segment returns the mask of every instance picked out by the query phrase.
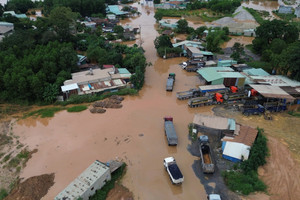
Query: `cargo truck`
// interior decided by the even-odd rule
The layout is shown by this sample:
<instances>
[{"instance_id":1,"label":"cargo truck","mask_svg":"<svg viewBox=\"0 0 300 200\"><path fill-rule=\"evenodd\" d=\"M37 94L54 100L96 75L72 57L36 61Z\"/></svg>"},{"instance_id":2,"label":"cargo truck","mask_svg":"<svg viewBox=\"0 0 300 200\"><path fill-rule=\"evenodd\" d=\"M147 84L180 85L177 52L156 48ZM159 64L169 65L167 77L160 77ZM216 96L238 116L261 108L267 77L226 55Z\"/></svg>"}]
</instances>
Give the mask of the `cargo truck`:
<instances>
[{"instance_id":1,"label":"cargo truck","mask_svg":"<svg viewBox=\"0 0 300 200\"><path fill-rule=\"evenodd\" d=\"M175 73L170 73L167 80L166 87L166 91L173 91L173 88L175 80Z\"/></svg>"},{"instance_id":2,"label":"cargo truck","mask_svg":"<svg viewBox=\"0 0 300 200\"><path fill-rule=\"evenodd\" d=\"M194 88L187 91L179 92L176 93L177 98L180 100L188 99L192 98L199 97L201 93L199 90L200 89Z\"/></svg>"},{"instance_id":3,"label":"cargo truck","mask_svg":"<svg viewBox=\"0 0 300 200\"><path fill-rule=\"evenodd\" d=\"M215 169L215 167L213 163L211 155L211 151L209 143L208 136L204 135L201 135L199 138L199 143L200 143L199 147L201 160L201 166L204 174L205 173L214 173Z\"/></svg>"},{"instance_id":4,"label":"cargo truck","mask_svg":"<svg viewBox=\"0 0 300 200\"><path fill-rule=\"evenodd\" d=\"M265 112L265 108L262 105L258 104L256 105L244 105L241 109L242 113L247 116L252 115L260 115L264 113Z\"/></svg>"},{"instance_id":5,"label":"cargo truck","mask_svg":"<svg viewBox=\"0 0 300 200\"><path fill-rule=\"evenodd\" d=\"M176 162L174 157L168 157L164 159L164 166L169 175L169 176L171 180L172 184L182 184L184 180L184 178Z\"/></svg>"},{"instance_id":6,"label":"cargo truck","mask_svg":"<svg viewBox=\"0 0 300 200\"><path fill-rule=\"evenodd\" d=\"M178 143L178 139L173 123L173 118L171 117L164 117L164 124L165 134L167 138L168 145L171 146L171 145L176 146Z\"/></svg>"}]
</instances>

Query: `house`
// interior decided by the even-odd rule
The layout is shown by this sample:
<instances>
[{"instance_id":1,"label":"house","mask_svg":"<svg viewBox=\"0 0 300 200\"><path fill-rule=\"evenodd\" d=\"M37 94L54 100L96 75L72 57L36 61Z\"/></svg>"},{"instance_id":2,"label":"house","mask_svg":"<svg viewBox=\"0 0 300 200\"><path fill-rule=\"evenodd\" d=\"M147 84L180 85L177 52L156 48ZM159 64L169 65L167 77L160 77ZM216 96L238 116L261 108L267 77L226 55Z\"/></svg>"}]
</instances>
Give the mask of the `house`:
<instances>
[{"instance_id":1,"label":"house","mask_svg":"<svg viewBox=\"0 0 300 200\"><path fill-rule=\"evenodd\" d=\"M81 174L71 183L61 192L53 199L56 200L75 200L79 199L88 200L90 196L94 195L95 194L97 190L101 189L106 183L107 182L111 180L111 175L110 168L103 163L97 160L94 162Z\"/></svg>"},{"instance_id":2,"label":"house","mask_svg":"<svg viewBox=\"0 0 300 200\"><path fill-rule=\"evenodd\" d=\"M77 65L79 66L85 64L86 64L87 57L82 55L78 55L80 54L77 55L78 59Z\"/></svg>"},{"instance_id":3,"label":"house","mask_svg":"<svg viewBox=\"0 0 300 200\"><path fill-rule=\"evenodd\" d=\"M187 46L186 49L187 55L189 58L193 58L197 57L197 58L201 57L202 59L203 55L200 50L201 49L199 49L196 47L191 46Z\"/></svg>"},{"instance_id":4,"label":"house","mask_svg":"<svg viewBox=\"0 0 300 200\"><path fill-rule=\"evenodd\" d=\"M169 36L173 34L173 31L171 30L164 30L162 33L162 35L168 35Z\"/></svg>"},{"instance_id":5,"label":"house","mask_svg":"<svg viewBox=\"0 0 300 200\"><path fill-rule=\"evenodd\" d=\"M115 20L116 19L116 15L114 14L107 14L106 17L108 20Z\"/></svg>"},{"instance_id":6,"label":"house","mask_svg":"<svg viewBox=\"0 0 300 200\"><path fill-rule=\"evenodd\" d=\"M295 13L294 13L298 19L299 17L300 19L300 4L299 6L295 8Z\"/></svg>"},{"instance_id":7,"label":"house","mask_svg":"<svg viewBox=\"0 0 300 200\"><path fill-rule=\"evenodd\" d=\"M229 67L234 64L237 64L237 61L233 60L219 60L217 66L220 67Z\"/></svg>"},{"instance_id":8,"label":"house","mask_svg":"<svg viewBox=\"0 0 300 200\"><path fill-rule=\"evenodd\" d=\"M118 5L108 5L106 9L107 14L108 13L112 13L116 15L117 16L127 15L128 13L129 12L125 12L120 10Z\"/></svg>"},{"instance_id":9,"label":"house","mask_svg":"<svg viewBox=\"0 0 300 200\"><path fill-rule=\"evenodd\" d=\"M246 76L245 76L238 72L234 72L233 69L232 69L228 67L207 67L197 70L197 72L200 75L199 78L208 85L216 85L223 84L228 87L231 86L244 86Z\"/></svg>"},{"instance_id":10,"label":"house","mask_svg":"<svg viewBox=\"0 0 300 200\"><path fill-rule=\"evenodd\" d=\"M283 14L292 14L293 12L293 8L290 6L288 6L280 5L278 11L278 13Z\"/></svg>"},{"instance_id":11,"label":"house","mask_svg":"<svg viewBox=\"0 0 300 200\"><path fill-rule=\"evenodd\" d=\"M219 136L226 134L232 135L235 134L236 126L235 120L230 118L226 118L222 117L205 115L201 114L195 114L194 117L193 121L193 125L199 130L197 131L207 131L211 132L214 131L219 134L221 135Z\"/></svg>"},{"instance_id":12,"label":"house","mask_svg":"<svg viewBox=\"0 0 300 200\"><path fill-rule=\"evenodd\" d=\"M177 28L178 24L176 23L172 24L169 22L165 20L160 20L159 23L160 26L166 28L173 29Z\"/></svg>"},{"instance_id":13,"label":"house","mask_svg":"<svg viewBox=\"0 0 300 200\"><path fill-rule=\"evenodd\" d=\"M84 21L80 23L86 26L85 27L91 28L93 31L95 29L97 24L94 22L88 21Z\"/></svg>"},{"instance_id":14,"label":"house","mask_svg":"<svg viewBox=\"0 0 300 200\"><path fill-rule=\"evenodd\" d=\"M13 11L5 11L4 13L3 11L3 16L6 15L12 15L14 17L18 17L16 18L22 19L27 18L26 14L17 14Z\"/></svg>"},{"instance_id":15,"label":"house","mask_svg":"<svg viewBox=\"0 0 300 200\"><path fill-rule=\"evenodd\" d=\"M202 50L205 48L203 47L201 42L186 40L184 41L182 41L171 45L175 48L178 47L180 47L183 51L183 56L187 56L187 47L195 47L201 50ZM202 55L201 56L202 58Z\"/></svg>"},{"instance_id":16,"label":"house","mask_svg":"<svg viewBox=\"0 0 300 200\"><path fill-rule=\"evenodd\" d=\"M255 29L245 29L244 32L244 36L255 37L256 37Z\"/></svg>"},{"instance_id":17,"label":"house","mask_svg":"<svg viewBox=\"0 0 300 200\"><path fill-rule=\"evenodd\" d=\"M248 159L250 152L250 146L245 145L245 144L234 142L227 142L223 144L225 145L223 146L222 144L222 148L223 152L222 157L233 162L240 162Z\"/></svg>"},{"instance_id":18,"label":"house","mask_svg":"<svg viewBox=\"0 0 300 200\"><path fill-rule=\"evenodd\" d=\"M0 22L0 41L6 36L7 36L13 32L14 28L14 24L12 23L4 22Z\"/></svg>"},{"instance_id":19,"label":"house","mask_svg":"<svg viewBox=\"0 0 300 200\"><path fill-rule=\"evenodd\" d=\"M98 69L100 68L92 69L91 67L89 71L84 71L80 72L72 73L72 79L66 80L61 88L63 93L64 99L68 99L70 95L75 95L92 94L111 90L116 89L120 89L126 87L126 80L128 80L128 77L131 77L131 74L117 76L114 74L119 74L119 72L113 68Z\"/></svg>"},{"instance_id":20,"label":"house","mask_svg":"<svg viewBox=\"0 0 300 200\"><path fill-rule=\"evenodd\" d=\"M135 40L136 39L134 33L132 32L124 32L123 35L124 39L127 40Z\"/></svg>"},{"instance_id":21,"label":"house","mask_svg":"<svg viewBox=\"0 0 300 200\"><path fill-rule=\"evenodd\" d=\"M201 51L201 53L203 56L203 60L206 61L210 61L214 59L214 54L212 52L206 51Z\"/></svg>"}]
</instances>

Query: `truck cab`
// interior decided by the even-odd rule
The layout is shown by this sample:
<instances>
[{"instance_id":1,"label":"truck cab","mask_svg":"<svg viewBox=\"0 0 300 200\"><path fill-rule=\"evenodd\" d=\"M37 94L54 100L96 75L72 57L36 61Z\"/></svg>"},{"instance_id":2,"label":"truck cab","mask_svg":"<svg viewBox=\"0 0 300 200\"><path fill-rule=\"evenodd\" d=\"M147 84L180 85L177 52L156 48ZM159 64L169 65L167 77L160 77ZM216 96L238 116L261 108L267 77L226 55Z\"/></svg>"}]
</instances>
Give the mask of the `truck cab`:
<instances>
[{"instance_id":1,"label":"truck cab","mask_svg":"<svg viewBox=\"0 0 300 200\"><path fill-rule=\"evenodd\" d=\"M184 178L176 162L174 157L168 157L164 159L164 166L169 175L172 182L172 184L182 184L182 183L184 180Z\"/></svg>"},{"instance_id":2,"label":"truck cab","mask_svg":"<svg viewBox=\"0 0 300 200\"><path fill-rule=\"evenodd\" d=\"M210 200L221 200L221 199L220 195L216 194L211 194L207 196L207 199Z\"/></svg>"}]
</instances>

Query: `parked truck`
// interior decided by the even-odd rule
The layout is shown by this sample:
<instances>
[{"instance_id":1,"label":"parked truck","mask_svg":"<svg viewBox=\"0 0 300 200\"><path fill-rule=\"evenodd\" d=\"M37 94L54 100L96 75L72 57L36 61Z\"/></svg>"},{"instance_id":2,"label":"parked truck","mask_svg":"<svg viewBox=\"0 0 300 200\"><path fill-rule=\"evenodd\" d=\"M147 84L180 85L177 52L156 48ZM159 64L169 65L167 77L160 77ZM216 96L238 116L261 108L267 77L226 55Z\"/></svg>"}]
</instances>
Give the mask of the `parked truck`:
<instances>
[{"instance_id":1,"label":"parked truck","mask_svg":"<svg viewBox=\"0 0 300 200\"><path fill-rule=\"evenodd\" d=\"M259 104L255 105L256 104L252 105L244 105L241 109L242 113L247 116L252 115L260 115L264 113L265 111L265 110L264 106L263 106Z\"/></svg>"},{"instance_id":2,"label":"parked truck","mask_svg":"<svg viewBox=\"0 0 300 200\"><path fill-rule=\"evenodd\" d=\"M221 198L219 194L211 194L207 196L207 199L210 200L221 200Z\"/></svg>"},{"instance_id":3,"label":"parked truck","mask_svg":"<svg viewBox=\"0 0 300 200\"><path fill-rule=\"evenodd\" d=\"M179 100L189 99L192 98L199 97L201 93L199 90L200 89L194 88L192 89L191 89L187 91L177 92L176 95Z\"/></svg>"},{"instance_id":4,"label":"parked truck","mask_svg":"<svg viewBox=\"0 0 300 200\"><path fill-rule=\"evenodd\" d=\"M264 105L265 109L271 112L278 112L285 111L287 108L285 103L278 101L274 101L276 102L265 102Z\"/></svg>"},{"instance_id":5,"label":"parked truck","mask_svg":"<svg viewBox=\"0 0 300 200\"><path fill-rule=\"evenodd\" d=\"M166 87L166 91L173 91L173 88L175 80L175 73L170 73L168 77Z\"/></svg>"},{"instance_id":6,"label":"parked truck","mask_svg":"<svg viewBox=\"0 0 300 200\"><path fill-rule=\"evenodd\" d=\"M188 72L195 72L199 69L203 67L205 67L205 62L203 61L189 60L189 61L181 63L180 66L185 70Z\"/></svg>"},{"instance_id":7,"label":"parked truck","mask_svg":"<svg viewBox=\"0 0 300 200\"><path fill-rule=\"evenodd\" d=\"M219 104L223 102L223 95L219 93L212 94L210 94L206 96L193 98L188 101L188 106L193 108L196 107L204 106L209 105Z\"/></svg>"},{"instance_id":8,"label":"parked truck","mask_svg":"<svg viewBox=\"0 0 300 200\"><path fill-rule=\"evenodd\" d=\"M169 175L169 176L171 180L172 184L182 184L184 180L184 178L176 162L174 157L168 157L164 159L164 166Z\"/></svg>"},{"instance_id":9,"label":"parked truck","mask_svg":"<svg viewBox=\"0 0 300 200\"><path fill-rule=\"evenodd\" d=\"M171 146L171 145L176 146L178 142L178 138L173 124L173 118L171 117L165 117L164 120L164 124L165 134L167 138L168 145Z\"/></svg>"},{"instance_id":10,"label":"parked truck","mask_svg":"<svg viewBox=\"0 0 300 200\"><path fill-rule=\"evenodd\" d=\"M209 143L208 136L204 135L201 135L199 138L199 143L200 143L199 147L201 160L201 166L204 174L205 173L214 173L215 167L213 163L211 155L211 151Z\"/></svg>"}]
</instances>

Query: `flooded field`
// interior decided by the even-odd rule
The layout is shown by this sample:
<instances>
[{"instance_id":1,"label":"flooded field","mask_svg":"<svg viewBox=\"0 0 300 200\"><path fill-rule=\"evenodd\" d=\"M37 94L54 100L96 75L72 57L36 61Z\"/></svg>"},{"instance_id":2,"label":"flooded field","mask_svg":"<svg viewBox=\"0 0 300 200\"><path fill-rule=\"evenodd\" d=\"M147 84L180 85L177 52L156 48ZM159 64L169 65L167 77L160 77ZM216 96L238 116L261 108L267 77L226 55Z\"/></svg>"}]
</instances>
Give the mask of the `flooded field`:
<instances>
[{"instance_id":1,"label":"flooded field","mask_svg":"<svg viewBox=\"0 0 300 200\"><path fill-rule=\"evenodd\" d=\"M190 142L188 138L188 125L192 120L195 113L213 114L211 106L199 108L188 108L186 101L180 101L176 99L176 92L191 89L201 84L195 73L188 73L180 68L178 64L186 60L186 58L162 59L157 57L153 41L158 34L155 29L154 12L152 6L134 4L142 14L140 17L125 20L120 23L141 27L141 38L135 42L141 44L145 50L147 61L153 64L146 69L145 79L145 85L138 96L128 96L122 103L124 108L118 109L110 109L104 114L92 114L87 110L80 113L70 113L63 111L56 114L54 118L48 119L27 119L19 121L13 129L14 133L19 136L19 140L28 145L30 149L38 149L38 152L34 154L21 174L22 179L46 173L55 173L55 183L43 200L52 199L83 171L95 160L99 160L105 162L112 159L124 160L128 166L126 174L122 182L134 195L135 199L147 200L152 199L206 199L206 190L193 170L193 165L199 158L190 154L187 149ZM168 175L163 166L163 159L168 156L174 156L184 176L185 182L180 186L171 185ZM172 116L179 140L178 147L169 147L164 134L163 121L164 116ZM165 88L167 76L171 72L176 73L174 92L166 92ZM256 121L246 120L245 123L254 126ZM219 192L214 190L215 184L211 184L212 192ZM271 131L276 131L274 127ZM294 137L298 141L298 136Z\"/></svg>"}]
</instances>

